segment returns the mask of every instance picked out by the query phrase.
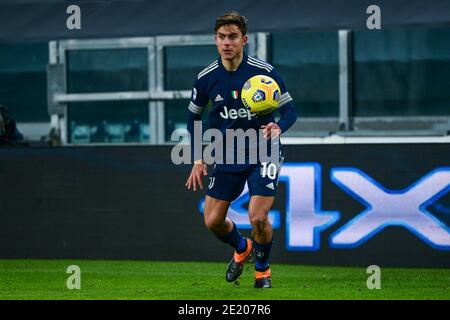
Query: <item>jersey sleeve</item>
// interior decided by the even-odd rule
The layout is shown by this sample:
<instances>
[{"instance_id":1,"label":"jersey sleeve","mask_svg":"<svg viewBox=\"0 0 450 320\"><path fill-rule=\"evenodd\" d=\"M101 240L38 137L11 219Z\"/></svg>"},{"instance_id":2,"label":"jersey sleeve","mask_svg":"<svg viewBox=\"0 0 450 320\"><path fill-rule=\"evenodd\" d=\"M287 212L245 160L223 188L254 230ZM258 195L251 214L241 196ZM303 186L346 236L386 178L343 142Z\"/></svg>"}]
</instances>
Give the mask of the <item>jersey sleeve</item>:
<instances>
[{"instance_id":1,"label":"jersey sleeve","mask_svg":"<svg viewBox=\"0 0 450 320\"><path fill-rule=\"evenodd\" d=\"M291 102L293 104L293 100L287 89L285 84L283 80L276 70L274 69L270 72L270 76L276 81L279 86L281 91L281 95L280 102L278 106L279 109Z\"/></svg>"},{"instance_id":2,"label":"jersey sleeve","mask_svg":"<svg viewBox=\"0 0 450 320\"><path fill-rule=\"evenodd\" d=\"M191 100L188 106L189 111L195 114L201 115L209 100L207 95L204 81L201 81L204 79L197 79L194 84L191 94Z\"/></svg>"},{"instance_id":3,"label":"jersey sleeve","mask_svg":"<svg viewBox=\"0 0 450 320\"><path fill-rule=\"evenodd\" d=\"M206 106L208 102L208 98L206 92L203 82L197 79L194 84L191 95L191 99L188 106L187 127L189 134L191 150L191 158L192 162L202 159L201 152L200 148L202 144L194 140L195 123L197 121L199 121L201 126L201 117L203 110Z\"/></svg>"},{"instance_id":4,"label":"jersey sleeve","mask_svg":"<svg viewBox=\"0 0 450 320\"><path fill-rule=\"evenodd\" d=\"M279 86L281 91L281 95L280 102L277 109L281 116L277 123L280 128L282 133L286 132L295 122L297 120L298 116L293 100L287 89L285 84L283 80L274 68L271 72L273 79L277 82Z\"/></svg>"}]
</instances>

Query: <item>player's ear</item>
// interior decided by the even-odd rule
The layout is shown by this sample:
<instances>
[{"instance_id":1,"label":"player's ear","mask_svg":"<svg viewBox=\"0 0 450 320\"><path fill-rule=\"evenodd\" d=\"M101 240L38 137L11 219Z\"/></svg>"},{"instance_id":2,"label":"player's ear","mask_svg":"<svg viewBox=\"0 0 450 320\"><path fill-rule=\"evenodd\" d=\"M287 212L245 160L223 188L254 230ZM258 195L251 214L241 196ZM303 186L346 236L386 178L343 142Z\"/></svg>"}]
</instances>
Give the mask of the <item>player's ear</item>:
<instances>
[{"instance_id":1,"label":"player's ear","mask_svg":"<svg viewBox=\"0 0 450 320\"><path fill-rule=\"evenodd\" d=\"M248 42L248 37L249 36L245 35L243 37L243 46L245 46Z\"/></svg>"}]
</instances>

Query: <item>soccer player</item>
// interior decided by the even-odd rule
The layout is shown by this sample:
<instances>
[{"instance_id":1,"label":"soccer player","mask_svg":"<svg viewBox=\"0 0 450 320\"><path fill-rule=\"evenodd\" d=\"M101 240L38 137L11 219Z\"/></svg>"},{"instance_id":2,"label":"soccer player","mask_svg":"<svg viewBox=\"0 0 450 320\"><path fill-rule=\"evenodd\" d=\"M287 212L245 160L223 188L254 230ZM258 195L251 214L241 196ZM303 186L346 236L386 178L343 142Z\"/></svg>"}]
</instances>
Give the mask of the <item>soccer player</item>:
<instances>
[{"instance_id":1,"label":"soccer player","mask_svg":"<svg viewBox=\"0 0 450 320\"><path fill-rule=\"evenodd\" d=\"M265 140L272 141L288 130L298 117L291 98L280 76L270 64L249 56L243 50L248 41L246 19L237 12L231 12L217 18L215 26L215 41L220 57L200 72L194 85L189 106L187 127L191 137L191 150L195 150L194 131L194 121L201 121L201 115L208 102L212 103L209 115L209 127L219 129L225 138L226 129L258 130L263 129ZM268 175L267 170L263 170L261 163L221 163L217 160L211 174L204 207L204 219L206 227L222 241L232 246L236 250L226 270L226 280L233 283L241 276L244 264L254 250L256 255L254 288L268 288L272 287L269 263L273 231L268 216L269 211L273 205L277 189L279 171L282 161L281 153L275 173ZM278 110L281 116L279 121L275 123L274 114L258 116L247 111L239 97L243 84L254 75L266 75L278 82L281 92L281 97ZM250 197L248 210L250 222L252 226L252 239L245 238L239 231L234 222L227 218L227 212L230 205L242 192L247 181ZM196 191L199 187L203 189L202 177L207 174L207 167L200 155L194 162L192 170L186 184L187 188Z\"/></svg>"}]
</instances>

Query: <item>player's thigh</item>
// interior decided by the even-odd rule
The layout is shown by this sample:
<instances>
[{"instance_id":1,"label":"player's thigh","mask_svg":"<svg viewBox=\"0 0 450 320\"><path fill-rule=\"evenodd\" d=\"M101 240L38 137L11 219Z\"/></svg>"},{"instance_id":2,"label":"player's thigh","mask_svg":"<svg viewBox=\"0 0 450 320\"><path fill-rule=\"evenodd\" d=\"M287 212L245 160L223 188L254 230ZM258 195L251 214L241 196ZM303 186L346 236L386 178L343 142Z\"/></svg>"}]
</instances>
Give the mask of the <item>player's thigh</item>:
<instances>
[{"instance_id":1,"label":"player's thigh","mask_svg":"<svg viewBox=\"0 0 450 320\"><path fill-rule=\"evenodd\" d=\"M264 223L268 218L268 214L274 203L275 197L273 196L268 196L254 195L250 197L249 208L249 218L252 225Z\"/></svg>"},{"instance_id":2,"label":"player's thigh","mask_svg":"<svg viewBox=\"0 0 450 320\"><path fill-rule=\"evenodd\" d=\"M205 201L204 212L204 217L206 225L210 225L223 222L225 219L231 202L223 200L214 198L210 196L206 195Z\"/></svg>"},{"instance_id":3,"label":"player's thigh","mask_svg":"<svg viewBox=\"0 0 450 320\"><path fill-rule=\"evenodd\" d=\"M278 180L282 161L277 164L271 163L259 163L250 175L247 181L248 182L250 197L251 195L249 206L249 218L253 225L266 221L268 213L273 205L278 188Z\"/></svg>"}]
</instances>

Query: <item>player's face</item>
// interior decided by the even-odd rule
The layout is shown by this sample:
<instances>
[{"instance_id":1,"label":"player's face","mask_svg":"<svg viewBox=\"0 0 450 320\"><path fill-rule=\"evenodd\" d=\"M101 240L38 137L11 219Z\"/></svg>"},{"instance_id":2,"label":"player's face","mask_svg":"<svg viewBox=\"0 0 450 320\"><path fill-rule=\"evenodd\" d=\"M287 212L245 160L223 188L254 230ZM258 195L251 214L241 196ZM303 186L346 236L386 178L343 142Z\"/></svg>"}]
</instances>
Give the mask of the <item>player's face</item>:
<instances>
[{"instance_id":1,"label":"player's face","mask_svg":"<svg viewBox=\"0 0 450 320\"><path fill-rule=\"evenodd\" d=\"M223 59L228 60L232 60L241 55L242 55L243 49L247 42L247 35L243 36L242 33L236 25L224 25L218 29L215 38L217 48L220 55Z\"/></svg>"}]
</instances>

